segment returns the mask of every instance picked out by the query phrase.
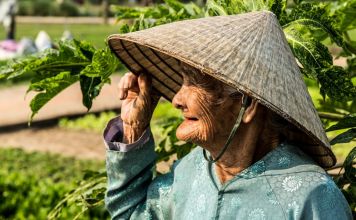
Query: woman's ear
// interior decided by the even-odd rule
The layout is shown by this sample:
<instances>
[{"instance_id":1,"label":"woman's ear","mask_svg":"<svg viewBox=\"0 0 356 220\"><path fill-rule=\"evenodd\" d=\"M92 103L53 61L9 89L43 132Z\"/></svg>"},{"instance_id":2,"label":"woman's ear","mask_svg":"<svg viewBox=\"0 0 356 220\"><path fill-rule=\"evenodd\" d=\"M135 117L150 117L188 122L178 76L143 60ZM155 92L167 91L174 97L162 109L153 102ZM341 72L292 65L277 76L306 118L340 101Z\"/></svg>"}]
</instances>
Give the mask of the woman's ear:
<instances>
[{"instance_id":1,"label":"woman's ear","mask_svg":"<svg viewBox=\"0 0 356 220\"><path fill-rule=\"evenodd\" d=\"M243 116L242 121L247 124L248 123L252 121L256 114L258 107L259 106L257 101L256 99L252 99L252 100L249 106L248 105Z\"/></svg>"}]
</instances>

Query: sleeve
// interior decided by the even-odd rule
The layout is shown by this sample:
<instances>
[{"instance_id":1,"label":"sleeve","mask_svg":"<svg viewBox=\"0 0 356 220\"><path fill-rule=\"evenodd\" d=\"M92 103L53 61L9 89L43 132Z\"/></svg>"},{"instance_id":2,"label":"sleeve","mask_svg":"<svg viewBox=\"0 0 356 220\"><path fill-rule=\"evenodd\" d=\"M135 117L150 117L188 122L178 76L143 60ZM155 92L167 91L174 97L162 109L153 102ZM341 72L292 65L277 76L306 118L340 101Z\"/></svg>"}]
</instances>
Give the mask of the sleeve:
<instances>
[{"instance_id":1,"label":"sleeve","mask_svg":"<svg viewBox=\"0 0 356 220\"><path fill-rule=\"evenodd\" d=\"M154 149L154 141L151 132L147 130L148 139L144 141L139 140L133 144L134 148L124 151L113 150L110 148L107 149L107 159L106 163L108 179L108 185L105 200L106 207L113 219L166 219L167 213L167 207L170 202L170 189L172 185L173 179L172 173L160 176L152 180L156 156ZM104 139L108 140L106 136L104 131Z\"/></svg>"},{"instance_id":2,"label":"sleeve","mask_svg":"<svg viewBox=\"0 0 356 220\"><path fill-rule=\"evenodd\" d=\"M328 178L328 180L322 184L319 185L311 190L304 204L301 215L301 219L329 220L335 220L333 219L344 220L351 220L353 219L352 215L351 210L345 198L342 193L337 187L331 178Z\"/></svg>"},{"instance_id":3,"label":"sleeve","mask_svg":"<svg viewBox=\"0 0 356 220\"><path fill-rule=\"evenodd\" d=\"M103 138L104 136L104 142L107 149L124 152L127 152L134 149L139 147L142 146L148 142L151 133L150 128L147 128L139 139L135 142L131 144L126 144L121 142L123 137L123 122L120 116L109 121L104 131Z\"/></svg>"}]
</instances>

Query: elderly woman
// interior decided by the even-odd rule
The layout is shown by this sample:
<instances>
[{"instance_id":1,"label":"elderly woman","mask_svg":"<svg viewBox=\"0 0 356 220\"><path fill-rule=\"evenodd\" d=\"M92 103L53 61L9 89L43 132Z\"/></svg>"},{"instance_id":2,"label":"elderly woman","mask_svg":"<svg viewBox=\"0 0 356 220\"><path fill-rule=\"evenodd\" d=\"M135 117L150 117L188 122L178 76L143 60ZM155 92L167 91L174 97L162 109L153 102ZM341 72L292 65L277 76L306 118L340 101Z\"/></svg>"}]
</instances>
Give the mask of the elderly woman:
<instances>
[{"instance_id":1,"label":"elderly woman","mask_svg":"<svg viewBox=\"0 0 356 220\"><path fill-rule=\"evenodd\" d=\"M109 38L110 47L132 72L125 75L119 83L119 96L122 101L121 116L110 121L104 133L107 149L108 190L106 197L106 205L113 219L176 219L180 220L203 219L352 219L351 212L345 199L333 181L320 166L327 167L335 164L335 158L331 151L319 119L308 94L297 65L274 15L268 12L256 12L236 16L216 17L179 22L125 35L114 35ZM185 157L175 163L170 173L153 178L152 170L155 163L154 142L149 127L151 116L161 94L172 101L173 105L182 111L184 119L176 131L177 139L200 145Z\"/></svg>"}]
</instances>

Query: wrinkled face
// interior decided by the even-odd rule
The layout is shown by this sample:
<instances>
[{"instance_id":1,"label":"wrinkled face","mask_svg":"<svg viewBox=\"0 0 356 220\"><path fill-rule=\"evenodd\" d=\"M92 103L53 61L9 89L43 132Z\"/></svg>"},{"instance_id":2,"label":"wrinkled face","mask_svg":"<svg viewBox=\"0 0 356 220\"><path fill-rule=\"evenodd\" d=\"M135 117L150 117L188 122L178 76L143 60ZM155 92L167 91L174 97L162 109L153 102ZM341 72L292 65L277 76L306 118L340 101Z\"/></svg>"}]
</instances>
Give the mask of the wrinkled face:
<instances>
[{"instance_id":1,"label":"wrinkled face","mask_svg":"<svg viewBox=\"0 0 356 220\"><path fill-rule=\"evenodd\" d=\"M182 111L185 120L181 123L176 132L177 138L184 141L189 141L201 145L214 143L216 137L225 138L228 136L237 116L237 102L236 97L232 98L223 83L207 75L200 74L193 69L187 67L183 67L183 77L184 81L182 87L175 96L172 101L174 106Z\"/></svg>"}]
</instances>

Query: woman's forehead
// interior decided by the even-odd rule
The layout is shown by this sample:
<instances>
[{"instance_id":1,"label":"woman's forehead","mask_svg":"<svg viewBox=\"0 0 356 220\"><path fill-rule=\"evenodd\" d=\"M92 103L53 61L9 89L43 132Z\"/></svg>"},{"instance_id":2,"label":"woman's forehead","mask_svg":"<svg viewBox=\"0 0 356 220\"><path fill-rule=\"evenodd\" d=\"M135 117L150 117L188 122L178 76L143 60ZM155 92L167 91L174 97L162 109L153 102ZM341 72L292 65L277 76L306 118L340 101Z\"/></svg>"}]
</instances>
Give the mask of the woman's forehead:
<instances>
[{"instance_id":1,"label":"woman's forehead","mask_svg":"<svg viewBox=\"0 0 356 220\"><path fill-rule=\"evenodd\" d=\"M228 93L235 93L238 91L237 90L215 78L198 70L197 69L186 64L181 64L181 73L183 77L184 82L189 82L190 84L194 84L201 87L206 88L217 89L217 92L219 87Z\"/></svg>"},{"instance_id":2,"label":"woman's forehead","mask_svg":"<svg viewBox=\"0 0 356 220\"><path fill-rule=\"evenodd\" d=\"M186 80L194 82L195 81L200 82L198 81L207 82L221 83L223 83L210 76L201 72L195 68L183 63L181 65L181 73L183 77L184 80L186 81Z\"/></svg>"}]
</instances>

